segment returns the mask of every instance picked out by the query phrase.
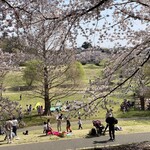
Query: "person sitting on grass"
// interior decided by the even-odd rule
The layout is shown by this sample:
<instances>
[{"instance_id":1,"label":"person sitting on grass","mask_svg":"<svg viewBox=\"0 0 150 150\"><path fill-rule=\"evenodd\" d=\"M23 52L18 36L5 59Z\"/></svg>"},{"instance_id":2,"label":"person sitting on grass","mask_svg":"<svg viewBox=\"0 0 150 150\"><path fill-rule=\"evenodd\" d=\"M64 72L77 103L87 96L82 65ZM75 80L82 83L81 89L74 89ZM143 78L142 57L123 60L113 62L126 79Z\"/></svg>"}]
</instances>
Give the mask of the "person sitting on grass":
<instances>
[{"instance_id":1,"label":"person sitting on grass","mask_svg":"<svg viewBox=\"0 0 150 150\"><path fill-rule=\"evenodd\" d=\"M47 129L47 124L48 123L44 122L43 127L43 133L46 133Z\"/></svg>"},{"instance_id":2,"label":"person sitting on grass","mask_svg":"<svg viewBox=\"0 0 150 150\"><path fill-rule=\"evenodd\" d=\"M47 127L46 134L47 136L50 132L52 135L52 128L50 123L50 119L48 119L47 122Z\"/></svg>"}]
</instances>

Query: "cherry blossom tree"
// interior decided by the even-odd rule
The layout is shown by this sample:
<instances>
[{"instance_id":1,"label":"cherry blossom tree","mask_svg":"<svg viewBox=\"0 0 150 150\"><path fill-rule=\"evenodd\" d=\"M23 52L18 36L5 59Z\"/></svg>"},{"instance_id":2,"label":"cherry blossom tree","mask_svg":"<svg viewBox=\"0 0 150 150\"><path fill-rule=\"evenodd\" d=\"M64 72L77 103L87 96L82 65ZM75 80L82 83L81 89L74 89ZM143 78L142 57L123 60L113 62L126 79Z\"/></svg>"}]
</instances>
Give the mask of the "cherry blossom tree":
<instances>
[{"instance_id":1,"label":"cherry blossom tree","mask_svg":"<svg viewBox=\"0 0 150 150\"><path fill-rule=\"evenodd\" d=\"M0 54L1 58L0 63L0 100L2 97L2 92L5 90L3 82L4 82L4 79L6 75L12 67L13 65L13 55L8 53L3 53L3 52L0 48Z\"/></svg>"},{"instance_id":2,"label":"cherry blossom tree","mask_svg":"<svg viewBox=\"0 0 150 150\"><path fill-rule=\"evenodd\" d=\"M45 15L49 18L59 14L62 11L54 5L54 7L50 2L42 1L37 2L39 3L32 2L26 9L32 10L30 7L32 6L35 12L32 16L27 16L30 14L22 14L22 18L24 15L24 18L17 20L20 22L21 26L17 28L16 34L22 34L21 38L23 39L26 46L22 52L30 54L35 57L36 60L40 62L38 69L39 78L41 79L38 88L35 92L44 100L45 104L45 109L44 114L49 116L50 112L51 103L55 100L61 99L65 97L72 94L73 89L77 86L76 79L75 72L72 71L72 77L70 73L70 78L68 78L67 72L75 61L72 50L66 48L65 44L68 39L68 35L70 31L71 27L68 27L68 22L63 22L58 20L56 21L49 19L39 18ZM10 5L17 5L13 2L8 4L8 8L11 9ZM15 6L13 6L14 9L9 11L14 11ZM24 1L24 5L28 1ZM58 10L58 14L54 11ZM17 14L13 14L15 18ZM24 10L19 13L24 13ZM48 9L51 7L53 9Z\"/></svg>"},{"instance_id":3,"label":"cherry blossom tree","mask_svg":"<svg viewBox=\"0 0 150 150\"><path fill-rule=\"evenodd\" d=\"M12 70L14 70L17 68L13 66L16 66L17 62L17 55L12 54L4 52L0 49L0 57L1 55L0 64L0 123L4 123L5 119L7 118L14 117L12 116L20 117L22 114L22 109L23 108L19 107L19 103L15 101L12 101L7 98L4 98L2 94L3 92L4 90L5 92L5 87L4 83L5 77L8 72Z\"/></svg>"},{"instance_id":4,"label":"cherry blossom tree","mask_svg":"<svg viewBox=\"0 0 150 150\"><path fill-rule=\"evenodd\" d=\"M90 84L92 87L88 89L93 89L89 101L84 105L92 112L101 105L107 103L105 98L125 84L130 83L135 75L140 72L141 68L147 63L150 57L150 35L149 31L150 27L149 23L150 21L150 0L122 0L118 1L112 0L88 0L84 1L80 0L65 1L59 0L54 0L50 1L46 0L18 0L17 2L12 0L8 1L4 0L0 2L2 6L1 9L1 16L3 32L4 36L7 33L8 29L7 27L12 25L14 30L17 35L22 34L30 45L32 47L40 50L35 52L43 56L45 63L47 59L47 53L52 52L52 55L57 52L61 52L60 60L69 53L62 54L65 50L63 45L68 45L73 48L77 46L77 41L79 34L92 44L92 40L94 35L99 39L95 42L99 46L107 40L115 43L114 47L120 47L125 41L124 50L120 49L113 56L113 52L109 65L104 69L104 75L102 79L97 78ZM120 76L119 72L125 75L117 86L110 86L110 83L116 78ZM102 87L106 88L109 86L106 92L101 93ZM47 68L45 68L45 76L47 76ZM51 51L55 49L55 52ZM35 36L39 38L34 38ZM41 52L42 49L44 53ZM46 50L50 49L50 51Z\"/></svg>"},{"instance_id":5,"label":"cherry blossom tree","mask_svg":"<svg viewBox=\"0 0 150 150\"><path fill-rule=\"evenodd\" d=\"M135 94L134 96L140 99L141 110L145 110L146 106L145 108L145 99L148 98L149 98L149 94L148 94L150 90L149 86L150 80L150 70L149 72L150 67L150 63L148 61L148 64L144 65L146 66L142 68L133 78L134 81L132 82L135 82L131 89L133 89Z\"/></svg>"},{"instance_id":6,"label":"cherry blossom tree","mask_svg":"<svg viewBox=\"0 0 150 150\"><path fill-rule=\"evenodd\" d=\"M19 103L15 101L11 101L7 98L3 98L3 96L0 101L1 101L0 106L0 122L3 123L4 123L5 120L11 118L13 118L15 116L17 118L23 117L22 116L22 108L19 104Z\"/></svg>"}]
</instances>

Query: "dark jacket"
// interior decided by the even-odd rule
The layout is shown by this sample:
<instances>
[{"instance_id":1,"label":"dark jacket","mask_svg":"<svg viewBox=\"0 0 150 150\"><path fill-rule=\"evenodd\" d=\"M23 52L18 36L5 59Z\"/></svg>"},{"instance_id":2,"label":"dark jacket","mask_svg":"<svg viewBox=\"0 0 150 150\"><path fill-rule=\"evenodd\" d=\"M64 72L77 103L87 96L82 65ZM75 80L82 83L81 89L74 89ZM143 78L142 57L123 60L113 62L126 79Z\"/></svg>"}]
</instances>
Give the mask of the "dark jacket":
<instances>
[{"instance_id":1,"label":"dark jacket","mask_svg":"<svg viewBox=\"0 0 150 150\"><path fill-rule=\"evenodd\" d=\"M66 120L67 126L68 127L72 126L71 125L70 121L68 120Z\"/></svg>"},{"instance_id":2,"label":"dark jacket","mask_svg":"<svg viewBox=\"0 0 150 150\"><path fill-rule=\"evenodd\" d=\"M110 125L108 126L112 126L116 124L116 118L112 117L108 117L106 120L106 122Z\"/></svg>"}]
</instances>

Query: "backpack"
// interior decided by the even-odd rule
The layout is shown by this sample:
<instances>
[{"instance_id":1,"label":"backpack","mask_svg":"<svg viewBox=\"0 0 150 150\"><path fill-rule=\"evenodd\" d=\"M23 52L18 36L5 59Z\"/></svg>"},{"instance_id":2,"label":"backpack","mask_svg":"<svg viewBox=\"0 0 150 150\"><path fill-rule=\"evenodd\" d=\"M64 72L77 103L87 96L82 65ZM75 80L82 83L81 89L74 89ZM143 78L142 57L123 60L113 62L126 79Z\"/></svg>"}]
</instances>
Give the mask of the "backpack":
<instances>
[{"instance_id":1,"label":"backpack","mask_svg":"<svg viewBox=\"0 0 150 150\"><path fill-rule=\"evenodd\" d=\"M5 128L7 131L11 131L12 127L12 126L11 122L6 122L5 127Z\"/></svg>"},{"instance_id":2,"label":"backpack","mask_svg":"<svg viewBox=\"0 0 150 150\"><path fill-rule=\"evenodd\" d=\"M118 124L118 121L115 117L114 120L114 124Z\"/></svg>"}]
</instances>

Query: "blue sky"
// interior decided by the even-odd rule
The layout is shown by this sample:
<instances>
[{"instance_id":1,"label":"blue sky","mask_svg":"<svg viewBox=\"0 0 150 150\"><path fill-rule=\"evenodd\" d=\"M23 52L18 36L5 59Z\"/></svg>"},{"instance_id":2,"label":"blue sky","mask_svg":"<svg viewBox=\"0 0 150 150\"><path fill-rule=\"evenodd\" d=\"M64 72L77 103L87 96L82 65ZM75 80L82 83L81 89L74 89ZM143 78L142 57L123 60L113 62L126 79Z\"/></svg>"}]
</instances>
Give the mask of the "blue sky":
<instances>
[{"instance_id":1,"label":"blue sky","mask_svg":"<svg viewBox=\"0 0 150 150\"><path fill-rule=\"evenodd\" d=\"M95 46L97 45L101 47L109 48L113 48L115 45L115 43L119 42L121 46L125 46L127 44L127 40L124 39L120 40L116 40L112 42L108 40L106 40L102 42L97 43L99 35L98 31L97 33L96 33L91 36L88 37L92 40L92 45ZM109 23L113 23L113 19L112 16L114 9L108 10L106 10L101 13L102 16L107 16L105 15L109 14L109 17L106 17L106 18L99 21L98 23L98 27L101 29L103 29L104 20L105 21L107 21ZM146 25L141 23L141 21L137 20L133 20L132 23L133 23L133 27L130 27L136 31L144 30L146 27ZM80 35L79 35L77 39L77 46L80 47L81 47L84 42L88 40L87 39ZM95 23L96 25L96 20L94 21L90 21L92 22L87 25L88 27L92 28L93 27L92 24ZM112 35L114 34L112 29L108 32ZM86 28L86 26L85 25L81 25L84 27L82 28ZM119 30L117 26L116 25L116 30Z\"/></svg>"},{"instance_id":2,"label":"blue sky","mask_svg":"<svg viewBox=\"0 0 150 150\"><path fill-rule=\"evenodd\" d=\"M97 33L96 33L91 36L90 37L91 41L92 39L92 45L95 46L97 45L101 47L110 48L112 48L116 45L114 44L118 42L123 46L125 46L127 44L127 40L123 39L125 40L121 39L123 40L116 40L112 42L108 40L106 40L102 42L97 43L99 35L98 31ZM146 26L144 25L146 24L141 24L141 22L136 20L136 21L133 22L133 29L136 31L144 30ZM88 40L81 35L79 35L77 39L78 47L81 47L84 42ZM99 27L101 28L103 24L103 22L99 22ZM113 36L113 31L110 30L109 33L111 33ZM92 28L92 25L88 25L91 26Z\"/></svg>"}]
</instances>

